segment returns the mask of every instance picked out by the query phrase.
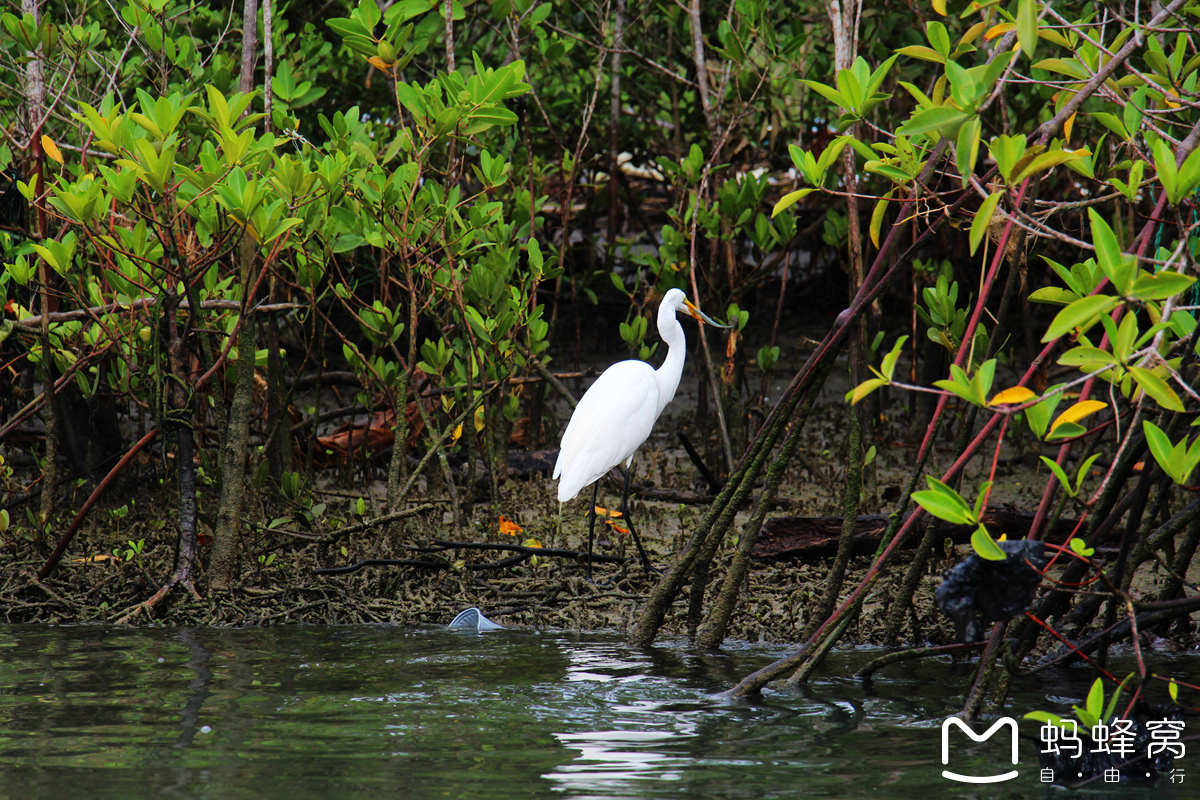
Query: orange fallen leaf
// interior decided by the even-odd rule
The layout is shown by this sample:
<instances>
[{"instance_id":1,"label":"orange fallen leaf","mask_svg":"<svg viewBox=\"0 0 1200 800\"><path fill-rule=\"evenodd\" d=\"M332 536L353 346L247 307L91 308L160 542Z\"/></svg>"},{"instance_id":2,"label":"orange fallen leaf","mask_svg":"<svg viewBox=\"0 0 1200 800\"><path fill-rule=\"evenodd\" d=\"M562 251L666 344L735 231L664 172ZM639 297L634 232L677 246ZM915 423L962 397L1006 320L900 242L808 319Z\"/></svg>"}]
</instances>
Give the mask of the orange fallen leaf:
<instances>
[{"instance_id":1,"label":"orange fallen leaf","mask_svg":"<svg viewBox=\"0 0 1200 800\"><path fill-rule=\"evenodd\" d=\"M119 557L114 556L110 554L97 554L89 557L72 559L72 563L98 563L108 560L122 561Z\"/></svg>"},{"instance_id":2,"label":"orange fallen leaf","mask_svg":"<svg viewBox=\"0 0 1200 800\"><path fill-rule=\"evenodd\" d=\"M600 506L594 506L594 512L599 516L603 516L607 518L620 518L624 515L619 511L612 511Z\"/></svg>"},{"instance_id":3,"label":"orange fallen leaf","mask_svg":"<svg viewBox=\"0 0 1200 800\"><path fill-rule=\"evenodd\" d=\"M499 521L499 532L501 533L515 536L518 533L523 532L523 528L500 514Z\"/></svg>"}]
</instances>

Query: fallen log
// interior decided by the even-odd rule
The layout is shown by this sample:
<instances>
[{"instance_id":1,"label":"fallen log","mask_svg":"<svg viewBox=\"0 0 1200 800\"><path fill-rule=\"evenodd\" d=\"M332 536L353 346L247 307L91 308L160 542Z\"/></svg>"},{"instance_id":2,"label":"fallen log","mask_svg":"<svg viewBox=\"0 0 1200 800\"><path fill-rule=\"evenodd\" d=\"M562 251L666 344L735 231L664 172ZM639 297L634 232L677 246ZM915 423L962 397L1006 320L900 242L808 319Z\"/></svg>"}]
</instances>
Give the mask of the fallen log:
<instances>
[{"instance_id":1,"label":"fallen log","mask_svg":"<svg viewBox=\"0 0 1200 800\"><path fill-rule=\"evenodd\" d=\"M752 552L752 558L763 560L812 560L831 557L836 554L843 518L834 516L818 517L779 516L767 519ZM992 504L985 509L982 520L994 539L1005 534L1009 540L1025 538L1034 518L1034 512L1019 509L1007 504ZM888 514L871 514L858 517L853 540L853 555L873 555L888 524ZM1074 519L1060 519L1051 529L1044 532L1043 540L1057 544L1063 544L1080 523ZM968 544L974 528L958 525L946 525L946 536L956 544ZM1124 533L1123 529L1115 529L1107 533L1102 543L1119 542ZM927 514L917 527L922 530L930 519ZM918 535L907 538L915 546L922 538Z\"/></svg>"}]
</instances>

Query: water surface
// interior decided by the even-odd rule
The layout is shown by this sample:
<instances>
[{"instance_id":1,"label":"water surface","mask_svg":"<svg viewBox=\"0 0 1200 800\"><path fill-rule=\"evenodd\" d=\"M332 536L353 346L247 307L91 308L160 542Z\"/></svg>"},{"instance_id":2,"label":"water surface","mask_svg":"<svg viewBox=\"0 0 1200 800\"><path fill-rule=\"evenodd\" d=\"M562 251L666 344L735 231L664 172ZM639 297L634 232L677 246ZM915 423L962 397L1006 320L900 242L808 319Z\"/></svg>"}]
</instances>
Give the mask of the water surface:
<instances>
[{"instance_id":1,"label":"water surface","mask_svg":"<svg viewBox=\"0 0 1200 800\"><path fill-rule=\"evenodd\" d=\"M945 660L887 668L867 684L850 676L874 652L840 654L802 691L769 691L754 703L724 704L712 696L782 653L776 649L743 646L710 656L673 643L641 651L612 635L519 630L479 633L391 627L300 627L265 629L203 629L0 626L0 798L360 798L615 798L930 797L1059 797L1063 792L1038 783L1036 724L1022 723L1020 778L983 789L955 785L941 778L940 722L958 709L973 671ZM1047 709L1064 713L1085 694L1092 676L1083 668L1043 676L1014 694L1013 710ZM954 740L954 770L992 775L1010 770L1004 746ZM1200 797L1200 765L1185 786L1096 786L1097 797ZM1195 658L1162 657L1154 667L1195 681L1200 674Z\"/></svg>"}]
</instances>

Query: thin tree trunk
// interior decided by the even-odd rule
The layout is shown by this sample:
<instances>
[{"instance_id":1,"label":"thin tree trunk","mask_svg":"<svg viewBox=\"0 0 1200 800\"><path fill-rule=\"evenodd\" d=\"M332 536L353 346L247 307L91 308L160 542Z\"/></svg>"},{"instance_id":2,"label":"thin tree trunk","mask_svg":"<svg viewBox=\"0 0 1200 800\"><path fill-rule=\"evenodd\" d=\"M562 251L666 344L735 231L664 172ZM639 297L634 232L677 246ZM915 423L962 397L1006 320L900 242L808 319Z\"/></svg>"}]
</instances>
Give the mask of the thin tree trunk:
<instances>
[{"instance_id":1,"label":"thin tree trunk","mask_svg":"<svg viewBox=\"0 0 1200 800\"><path fill-rule=\"evenodd\" d=\"M266 326L268 354L267 367L267 403L269 439L267 453L271 478L278 484L283 474L294 470L293 455L288 407L292 395L284 387L290 384L285 373L286 366L280 353L279 320L274 316L268 316L263 319ZM274 59L273 36L273 0L262 0L264 63L264 129L269 133L273 128L272 114ZM279 299L279 282L273 274L270 280L269 293L273 303Z\"/></svg>"},{"instance_id":2,"label":"thin tree trunk","mask_svg":"<svg viewBox=\"0 0 1200 800\"><path fill-rule=\"evenodd\" d=\"M239 91L246 95L254 90L254 72L257 53L257 23L258 11L257 0L245 0L244 4L243 25L242 52L239 85Z\"/></svg>"},{"instance_id":3,"label":"thin tree trunk","mask_svg":"<svg viewBox=\"0 0 1200 800\"><path fill-rule=\"evenodd\" d=\"M273 0L262 0L264 60L264 130L270 133L273 129L272 111L273 91L272 81L274 69L273 26Z\"/></svg>"},{"instance_id":4,"label":"thin tree trunk","mask_svg":"<svg viewBox=\"0 0 1200 800\"><path fill-rule=\"evenodd\" d=\"M609 204L606 248L611 263L617 252L619 197L619 165L618 160L620 149L619 141L621 105L621 66L626 6L626 0L618 0L613 23L613 50L611 56L610 106L609 169Z\"/></svg>"},{"instance_id":5,"label":"thin tree trunk","mask_svg":"<svg viewBox=\"0 0 1200 800\"><path fill-rule=\"evenodd\" d=\"M714 147L719 140L719 130L711 100L700 10L700 0L690 0L688 10L693 46L693 60L696 71L696 82L706 123Z\"/></svg>"},{"instance_id":6,"label":"thin tree trunk","mask_svg":"<svg viewBox=\"0 0 1200 800\"><path fill-rule=\"evenodd\" d=\"M445 33L444 37L447 61L447 72L454 72L456 68L456 63L454 46L453 0L444 0Z\"/></svg>"},{"instance_id":7,"label":"thin tree trunk","mask_svg":"<svg viewBox=\"0 0 1200 800\"><path fill-rule=\"evenodd\" d=\"M44 403L42 413L45 426L45 454L40 502L39 524L34 531L35 543L42 544L54 510L57 481L57 462L59 431L57 426L53 371L54 358L48 331L49 315L58 309L51 290L52 272L45 260L38 258L39 287L42 315L41 333L43 392ZM45 101L44 56L40 47L35 51L26 53L27 59L24 80L24 87L26 119L25 132L28 137L28 151L36 189L34 205L33 234L35 240L40 241L48 236L47 218L43 199L47 192L45 157L41 141ZM37 0L22 0L22 12L32 15L36 25L40 15Z\"/></svg>"},{"instance_id":8,"label":"thin tree trunk","mask_svg":"<svg viewBox=\"0 0 1200 800\"><path fill-rule=\"evenodd\" d=\"M224 592L232 587L237 575L237 563L245 489L245 478L249 445L249 425L253 404L256 342L256 322L250 312L253 300L249 295L253 278L254 242L245 233L240 252L244 307L238 335L238 358L236 366L236 384L221 456L221 494L209 571L211 589Z\"/></svg>"},{"instance_id":9,"label":"thin tree trunk","mask_svg":"<svg viewBox=\"0 0 1200 800\"><path fill-rule=\"evenodd\" d=\"M288 407L292 394L283 388L290 384L285 373L286 366L280 353L279 320L273 315L264 318L268 351L267 368L267 401L269 438L267 452L271 477L276 483L280 482L284 473L293 471L294 466ZM272 81L274 68L273 29L273 0L262 0L264 63L264 86L265 130L270 132L272 128ZM273 303L279 299L279 282L273 274L270 280L269 292Z\"/></svg>"}]
</instances>

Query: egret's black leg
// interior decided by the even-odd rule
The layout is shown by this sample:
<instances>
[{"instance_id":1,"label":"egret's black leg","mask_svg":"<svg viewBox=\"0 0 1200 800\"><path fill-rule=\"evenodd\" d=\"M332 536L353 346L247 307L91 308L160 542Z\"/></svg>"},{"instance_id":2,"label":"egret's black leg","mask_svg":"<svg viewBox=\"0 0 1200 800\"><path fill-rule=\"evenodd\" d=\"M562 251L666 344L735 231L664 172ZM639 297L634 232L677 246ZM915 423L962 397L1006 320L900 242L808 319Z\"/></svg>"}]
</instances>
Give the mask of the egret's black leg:
<instances>
[{"instance_id":1,"label":"egret's black leg","mask_svg":"<svg viewBox=\"0 0 1200 800\"><path fill-rule=\"evenodd\" d=\"M592 562L593 542L594 528L596 517L597 494L599 481L595 481L593 485L592 499L589 516L589 527L587 565L586 577L589 582L592 581Z\"/></svg>"},{"instance_id":2,"label":"egret's black leg","mask_svg":"<svg viewBox=\"0 0 1200 800\"><path fill-rule=\"evenodd\" d=\"M626 465L624 487L620 509L625 522L631 533L636 546L644 569L646 573L655 572L641 542L632 522L628 507L628 498L629 494L631 465Z\"/></svg>"}]
</instances>

